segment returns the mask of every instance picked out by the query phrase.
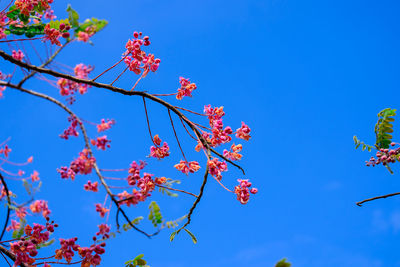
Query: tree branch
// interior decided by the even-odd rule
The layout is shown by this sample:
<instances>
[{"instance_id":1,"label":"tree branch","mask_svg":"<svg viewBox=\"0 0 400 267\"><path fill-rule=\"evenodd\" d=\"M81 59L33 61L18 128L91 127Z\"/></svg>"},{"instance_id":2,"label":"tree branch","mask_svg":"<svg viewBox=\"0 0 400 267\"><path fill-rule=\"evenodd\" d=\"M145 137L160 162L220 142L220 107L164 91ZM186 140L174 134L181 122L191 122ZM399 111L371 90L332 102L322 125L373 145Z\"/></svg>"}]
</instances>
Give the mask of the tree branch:
<instances>
[{"instance_id":1,"label":"tree branch","mask_svg":"<svg viewBox=\"0 0 400 267\"><path fill-rule=\"evenodd\" d=\"M398 193L393 193L384 195L371 198L369 198L359 202L356 202L356 206L357 205L361 207L363 203L369 202L375 200L385 198L392 197L398 195L400 195L400 192L396 192Z\"/></svg>"},{"instance_id":2,"label":"tree branch","mask_svg":"<svg viewBox=\"0 0 400 267\"><path fill-rule=\"evenodd\" d=\"M16 256L11 252L7 249L1 245L0 246L0 251L9 258L15 262L16 258ZM21 263L20 266L24 267L28 267L29 266L23 263Z\"/></svg>"},{"instance_id":3,"label":"tree branch","mask_svg":"<svg viewBox=\"0 0 400 267\"><path fill-rule=\"evenodd\" d=\"M0 177L1 183L3 186L6 192L7 198L7 203L8 201L7 208L7 213L5 222L0 236L0 241L1 241L3 237L9 221L10 212L11 200L8 188L4 178L0 172Z\"/></svg>"}]
</instances>

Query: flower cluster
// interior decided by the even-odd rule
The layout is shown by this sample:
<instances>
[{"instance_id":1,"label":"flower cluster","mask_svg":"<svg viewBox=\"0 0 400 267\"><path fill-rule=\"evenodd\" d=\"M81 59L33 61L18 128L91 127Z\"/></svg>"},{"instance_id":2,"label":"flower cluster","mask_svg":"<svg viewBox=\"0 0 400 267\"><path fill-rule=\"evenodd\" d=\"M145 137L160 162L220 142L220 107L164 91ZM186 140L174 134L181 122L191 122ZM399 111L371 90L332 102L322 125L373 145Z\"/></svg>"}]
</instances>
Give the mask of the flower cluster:
<instances>
[{"instance_id":1,"label":"flower cluster","mask_svg":"<svg viewBox=\"0 0 400 267\"><path fill-rule=\"evenodd\" d=\"M99 225L98 226L99 230L96 234L98 237L98 235L102 235L102 238L105 239L109 238L110 226L106 224L101 224Z\"/></svg>"},{"instance_id":2,"label":"flower cluster","mask_svg":"<svg viewBox=\"0 0 400 267\"><path fill-rule=\"evenodd\" d=\"M225 114L222 106L218 107L212 108L210 104L204 107L204 113L208 116L209 122L212 132L211 134L207 132L203 132L203 136L213 147L230 142L233 139L229 135L233 133L233 132L230 126L224 128L222 119ZM196 149L199 150L201 147Z\"/></svg>"},{"instance_id":3,"label":"flower cluster","mask_svg":"<svg viewBox=\"0 0 400 267\"><path fill-rule=\"evenodd\" d=\"M175 99L182 100L184 96L192 97L191 93L197 88L195 83L191 83L188 79L181 77L179 79L179 84L180 82L181 86L178 90L178 92Z\"/></svg>"},{"instance_id":4,"label":"flower cluster","mask_svg":"<svg viewBox=\"0 0 400 267\"><path fill-rule=\"evenodd\" d=\"M25 56L21 50L17 50L19 51L12 50L12 56L15 60L20 61L22 61Z\"/></svg>"},{"instance_id":5,"label":"flower cluster","mask_svg":"<svg viewBox=\"0 0 400 267\"><path fill-rule=\"evenodd\" d=\"M64 139L67 140L69 139L69 136L76 136L76 138L79 134L76 128L77 128L79 122L75 116L71 116L67 118L70 123L70 126L65 130L64 130L63 134L60 134L59 136Z\"/></svg>"},{"instance_id":6,"label":"flower cluster","mask_svg":"<svg viewBox=\"0 0 400 267\"><path fill-rule=\"evenodd\" d=\"M150 151L150 157L156 157L154 158L160 159L164 158L170 155L168 143L166 142L165 141L161 147L161 140L158 135L155 135L153 139L155 146L151 146Z\"/></svg>"},{"instance_id":7,"label":"flower cluster","mask_svg":"<svg viewBox=\"0 0 400 267\"><path fill-rule=\"evenodd\" d=\"M70 179L74 180L76 175L77 174L87 174L91 173L93 166L93 165L96 161L94 157L91 155L87 149L83 149L83 151L79 153L79 157L72 162L71 161L70 167L62 167L56 170L60 173L62 179L72 178Z\"/></svg>"},{"instance_id":8,"label":"flower cluster","mask_svg":"<svg viewBox=\"0 0 400 267\"><path fill-rule=\"evenodd\" d=\"M79 41L88 42L91 36L92 37L95 33L95 28L91 26L89 26L83 31L79 31L77 38Z\"/></svg>"},{"instance_id":9,"label":"flower cluster","mask_svg":"<svg viewBox=\"0 0 400 267\"><path fill-rule=\"evenodd\" d=\"M381 148L376 154L376 159L375 157L371 157L369 161L366 161L366 165L369 166L373 166L381 164L385 166L389 163L394 163L399 159L400 151L400 147L393 149L385 149ZM391 146L395 146L397 144L393 142L392 141Z\"/></svg>"},{"instance_id":10,"label":"flower cluster","mask_svg":"<svg viewBox=\"0 0 400 267\"><path fill-rule=\"evenodd\" d=\"M186 162L188 161L181 160L179 164L174 165L175 168L185 174L188 175L188 173L193 173L199 170L200 168L200 166L198 162L196 161Z\"/></svg>"},{"instance_id":11,"label":"flower cluster","mask_svg":"<svg viewBox=\"0 0 400 267\"><path fill-rule=\"evenodd\" d=\"M251 138L250 133L251 130L243 121L241 127L236 130L236 137L247 141Z\"/></svg>"},{"instance_id":12,"label":"flower cluster","mask_svg":"<svg viewBox=\"0 0 400 267\"><path fill-rule=\"evenodd\" d=\"M158 68L160 63L160 59L155 58L153 54L147 54L142 50L142 46L149 46L150 44L149 37L147 36L142 37L142 33L134 32L133 39L129 39L125 46L127 50L124 54L124 63L128 66L130 71L134 72L135 74L139 74L143 71L142 77L145 77L149 71L155 72Z\"/></svg>"},{"instance_id":13,"label":"flower cluster","mask_svg":"<svg viewBox=\"0 0 400 267\"><path fill-rule=\"evenodd\" d=\"M17 230L21 227L21 223L15 220L11 220L11 225L6 228L7 231L11 231L12 229L12 231Z\"/></svg>"},{"instance_id":14,"label":"flower cluster","mask_svg":"<svg viewBox=\"0 0 400 267\"><path fill-rule=\"evenodd\" d=\"M56 250L55 253L55 259L56 259L60 260L64 258L67 262L68 263L70 263L71 262L74 255L75 255L74 251L78 251L80 247L77 243L76 245L75 243L77 240L76 236L75 238L65 239L60 239L60 242L61 248Z\"/></svg>"},{"instance_id":15,"label":"flower cluster","mask_svg":"<svg viewBox=\"0 0 400 267\"><path fill-rule=\"evenodd\" d=\"M103 136L101 137L97 137L97 139L96 140L92 139L91 142L92 145L97 147L97 149L105 150L107 148L105 147L110 148L110 144L108 144L112 141L108 139L107 140L107 136Z\"/></svg>"},{"instance_id":16,"label":"flower cluster","mask_svg":"<svg viewBox=\"0 0 400 267\"><path fill-rule=\"evenodd\" d=\"M134 161L133 161L128 171L129 173L127 180L130 186L137 186L139 190L135 189L132 190L132 194L130 194L125 191L117 195L121 201L120 204L126 204L127 206L139 204L137 203L144 201L147 197L151 196L151 193L154 189L156 184L160 184L166 181L165 177L153 179L154 174L144 173L141 177L140 172L146 165L146 163L142 161L138 164Z\"/></svg>"},{"instance_id":17,"label":"flower cluster","mask_svg":"<svg viewBox=\"0 0 400 267\"><path fill-rule=\"evenodd\" d=\"M229 151L225 149L223 152L223 156L233 161L241 159L243 155L238 153L239 151L240 153L242 149L242 145L240 144L237 145L233 144L231 146L231 151Z\"/></svg>"},{"instance_id":18,"label":"flower cluster","mask_svg":"<svg viewBox=\"0 0 400 267\"><path fill-rule=\"evenodd\" d=\"M222 175L221 172L223 172L227 171L227 165L225 161L219 161L218 158L214 158L208 161L209 173L217 179L220 180L222 179Z\"/></svg>"},{"instance_id":19,"label":"flower cluster","mask_svg":"<svg viewBox=\"0 0 400 267\"><path fill-rule=\"evenodd\" d=\"M140 164L137 164L136 161L133 161L130 166L129 170L128 171L129 174L127 180L129 185L134 186L136 183L139 178L140 180L140 172L146 165L147 164L143 161L140 161Z\"/></svg>"},{"instance_id":20,"label":"flower cluster","mask_svg":"<svg viewBox=\"0 0 400 267\"><path fill-rule=\"evenodd\" d=\"M5 91L6 87L4 86L0 86L0 98L4 97L3 96L3 92Z\"/></svg>"},{"instance_id":21,"label":"flower cluster","mask_svg":"<svg viewBox=\"0 0 400 267\"><path fill-rule=\"evenodd\" d=\"M111 128L111 125L115 124L115 120L108 120L107 118L107 122L105 119L101 119L101 123L97 125L97 131L100 132L105 131Z\"/></svg>"},{"instance_id":22,"label":"flower cluster","mask_svg":"<svg viewBox=\"0 0 400 267\"><path fill-rule=\"evenodd\" d=\"M29 16L31 12L33 12L36 6L37 7L39 4L43 10L46 10L50 8L50 4L53 3L53 0L16 0L15 3L14 3L17 8L20 9L21 14L26 15L24 16Z\"/></svg>"},{"instance_id":23,"label":"flower cluster","mask_svg":"<svg viewBox=\"0 0 400 267\"><path fill-rule=\"evenodd\" d=\"M18 218L22 219L26 217L27 213L28 215L27 208L25 207L19 207L15 209L15 214Z\"/></svg>"},{"instance_id":24,"label":"flower cluster","mask_svg":"<svg viewBox=\"0 0 400 267\"><path fill-rule=\"evenodd\" d=\"M249 180L244 180L238 179L239 185L235 187L235 191L234 191L237 196L237 200L239 200L241 204L245 204L249 201L250 195L250 193L255 194L259 191L258 190L257 188L251 188L251 190L249 190L249 187L251 187L252 183L247 181Z\"/></svg>"},{"instance_id":25,"label":"flower cluster","mask_svg":"<svg viewBox=\"0 0 400 267\"><path fill-rule=\"evenodd\" d=\"M44 218L48 217L48 216L51 212L48 207L48 202L43 200L36 200L29 207L32 213L42 213L42 215Z\"/></svg>"},{"instance_id":26,"label":"flower cluster","mask_svg":"<svg viewBox=\"0 0 400 267\"><path fill-rule=\"evenodd\" d=\"M40 174L36 171L34 171L32 175L31 173L30 179L31 177L32 182L39 181L40 180L39 175Z\"/></svg>"},{"instance_id":27,"label":"flower cluster","mask_svg":"<svg viewBox=\"0 0 400 267\"><path fill-rule=\"evenodd\" d=\"M88 191L97 192L98 192L98 183L97 181L93 183L89 180L88 181L84 186L84 190Z\"/></svg>"},{"instance_id":28,"label":"flower cluster","mask_svg":"<svg viewBox=\"0 0 400 267\"><path fill-rule=\"evenodd\" d=\"M71 37L68 31L71 29L70 25L66 25L63 23L61 23L58 29L54 28L51 27L49 23L45 26L44 31L45 36L43 40L48 40L52 43L50 44L54 44L58 46L62 46L60 41L59 40L60 37L67 38Z\"/></svg>"},{"instance_id":29,"label":"flower cluster","mask_svg":"<svg viewBox=\"0 0 400 267\"><path fill-rule=\"evenodd\" d=\"M105 249L104 248L106 244L104 242L98 245L94 245L94 244L89 247L81 247L77 250L81 258L82 256L82 261L81 266L84 267L96 266L100 265L101 261L101 255L105 253Z\"/></svg>"},{"instance_id":30,"label":"flower cluster","mask_svg":"<svg viewBox=\"0 0 400 267\"><path fill-rule=\"evenodd\" d=\"M4 144L6 145L2 148L0 148L0 154L2 154L7 158L9 154L12 150L9 148L7 144Z\"/></svg>"},{"instance_id":31,"label":"flower cluster","mask_svg":"<svg viewBox=\"0 0 400 267\"><path fill-rule=\"evenodd\" d=\"M109 209L108 209L104 207L99 203L98 202L95 206L96 208L96 212L99 212L100 216L103 218L108 211L109 213Z\"/></svg>"},{"instance_id":32,"label":"flower cluster","mask_svg":"<svg viewBox=\"0 0 400 267\"><path fill-rule=\"evenodd\" d=\"M68 100L71 105L75 100L76 99L72 96L77 92L84 95L91 86L87 84L80 83L74 82L70 80L64 78L60 78L57 82L58 87L59 86L60 90L60 94L63 96L71 96ZM75 66L74 71L75 77L79 78L80 79L88 79L88 76L90 73L94 68L91 66L87 66L81 63Z\"/></svg>"},{"instance_id":33,"label":"flower cluster","mask_svg":"<svg viewBox=\"0 0 400 267\"><path fill-rule=\"evenodd\" d=\"M11 250L14 254L16 259L13 266L18 266L23 263L25 264L32 265L35 261L34 257L38 254L37 246L49 240L50 233L54 232L54 227L57 227L57 225L53 223L55 222L49 223L48 217L47 219L46 226L38 224L34 224L33 229L30 225L25 226L24 231L26 237L22 238L16 242L10 243Z\"/></svg>"}]
</instances>

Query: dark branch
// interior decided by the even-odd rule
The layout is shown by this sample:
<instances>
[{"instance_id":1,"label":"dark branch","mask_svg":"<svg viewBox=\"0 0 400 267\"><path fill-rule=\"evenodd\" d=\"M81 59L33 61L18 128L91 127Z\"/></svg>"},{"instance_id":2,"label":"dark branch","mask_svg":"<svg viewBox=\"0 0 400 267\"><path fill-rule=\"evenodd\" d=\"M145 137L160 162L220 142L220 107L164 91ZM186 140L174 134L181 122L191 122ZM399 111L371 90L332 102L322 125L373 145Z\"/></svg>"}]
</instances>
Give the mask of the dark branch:
<instances>
[{"instance_id":1,"label":"dark branch","mask_svg":"<svg viewBox=\"0 0 400 267\"><path fill-rule=\"evenodd\" d=\"M396 192L398 193L393 193L385 195L375 197L366 199L362 201L356 203L356 205L360 206L361 207L363 203L364 203L375 200L380 199L391 197L398 195L400 195L400 192Z\"/></svg>"},{"instance_id":2,"label":"dark branch","mask_svg":"<svg viewBox=\"0 0 400 267\"><path fill-rule=\"evenodd\" d=\"M1 245L0 246L0 251L9 258L15 262L16 258L16 256L11 252L7 249ZM20 266L24 267L28 267L29 266L23 263L21 263Z\"/></svg>"},{"instance_id":3,"label":"dark branch","mask_svg":"<svg viewBox=\"0 0 400 267\"><path fill-rule=\"evenodd\" d=\"M0 237L0 241L1 241L3 237L9 221L10 212L11 200L9 192L9 190L6 183L4 178L0 172L0 179L3 186L6 192L7 198L7 213L5 221Z\"/></svg>"}]
</instances>

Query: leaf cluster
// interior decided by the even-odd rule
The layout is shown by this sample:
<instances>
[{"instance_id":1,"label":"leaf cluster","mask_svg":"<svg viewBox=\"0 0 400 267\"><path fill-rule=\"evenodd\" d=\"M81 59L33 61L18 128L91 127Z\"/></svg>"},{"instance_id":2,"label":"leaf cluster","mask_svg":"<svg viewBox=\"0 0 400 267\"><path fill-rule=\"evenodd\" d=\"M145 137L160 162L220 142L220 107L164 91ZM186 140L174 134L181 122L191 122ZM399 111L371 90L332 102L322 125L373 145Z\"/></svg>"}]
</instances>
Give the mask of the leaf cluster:
<instances>
[{"instance_id":1,"label":"leaf cluster","mask_svg":"<svg viewBox=\"0 0 400 267\"><path fill-rule=\"evenodd\" d=\"M392 122L394 122L394 117L396 114L396 109L387 108L378 113L378 120L375 126L376 142L376 146L379 148L389 148L391 142L393 137L390 133L393 133L393 126Z\"/></svg>"}]
</instances>

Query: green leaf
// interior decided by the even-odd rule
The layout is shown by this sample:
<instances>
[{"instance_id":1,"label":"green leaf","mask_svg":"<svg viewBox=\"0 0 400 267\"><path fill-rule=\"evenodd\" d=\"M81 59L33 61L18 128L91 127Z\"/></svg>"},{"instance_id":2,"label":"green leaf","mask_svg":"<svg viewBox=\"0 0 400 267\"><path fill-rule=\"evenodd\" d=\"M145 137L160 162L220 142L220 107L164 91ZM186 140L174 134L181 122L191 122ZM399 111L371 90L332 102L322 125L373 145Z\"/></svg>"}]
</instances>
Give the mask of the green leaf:
<instances>
[{"instance_id":1,"label":"green leaf","mask_svg":"<svg viewBox=\"0 0 400 267\"><path fill-rule=\"evenodd\" d=\"M24 229L26 224L26 220L25 219L21 219L20 224L20 228L14 231L13 230L12 237L14 239L19 239L24 233Z\"/></svg>"},{"instance_id":2,"label":"green leaf","mask_svg":"<svg viewBox=\"0 0 400 267\"><path fill-rule=\"evenodd\" d=\"M170 238L171 243L174 239L177 233L177 231L175 231L171 233Z\"/></svg>"},{"instance_id":3,"label":"green leaf","mask_svg":"<svg viewBox=\"0 0 400 267\"><path fill-rule=\"evenodd\" d=\"M106 20L100 20L96 18L91 18L93 19L87 19L83 22L85 23L81 23L78 25L80 26L75 29L75 36L78 36L78 33L81 32L85 32L88 28L90 29L89 32L93 33L93 34L98 32L104 28L108 23ZM88 42L92 44L94 43Z\"/></svg>"},{"instance_id":4,"label":"green leaf","mask_svg":"<svg viewBox=\"0 0 400 267\"><path fill-rule=\"evenodd\" d=\"M160 209L158 205L155 201L152 201L149 206L150 212L148 217L149 219L152 223L154 227L156 227L160 224L161 224L163 220L162 215L160 211Z\"/></svg>"},{"instance_id":5,"label":"green leaf","mask_svg":"<svg viewBox=\"0 0 400 267\"><path fill-rule=\"evenodd\" d=\"M140 216L131 221L131 224L136 225L138 225L143 218L144 217ZM128 231L128 230L132 229L132 227L129 223L125 223L124 225L123 223L123 229L124 231Z\"/></svg>"},{"instance_id":6,"label":"green leaf","mask_svg":"<svg viewBox=\"0 0 400 267\"><path fill-rule=\"evenodd\" d=\"M285 261L287 260L285 258L281 260L274 266L277 267L291 267L291 263Z\"/></svg>"},{"instance_id":7,"label":"green leaf","mask_svg":"<svg viewBox=\"0 0 400 267\"><path fill-rule=\"evenodd\" d=\"M73 9L72 8L70 4L69 4L66 11L68 12L69 20L71 24L72 27L75 28L79 27L79 21L78 23L79 18L79 14Z\"/></svg>"},{"instance_id":8,"label":"green leaf","mask_svg":"<svg viewBox=\"0 0 400 267\"><path fill-rule=\"evenodd\" d=\"M55 239L54 238L44 243L38 245L37 248L39 249L45 247L47 247L51 245L55 242Z\"/></svg>"},{"instance_id":9,"label":"green leaf","mask_svg":"<svg viewBox=\"0 0 400 267\"><path fill-rule=\"evenodd\" d=\"M26 24L30 21L29 20L30 17L21 13L19 15L18 13L18 18L25 24Z\"/></svg>"},{"instance_id":10,"label":"green leaf","mask_svg":"<svg viewBox=\"0 0 400 267\"><path fill-rule=\"evenodd\" d=\"M28 183L26 179L21 180L23 181L23 185L29 196L30 194L31 196L31 186L32 188L31 184Z\"/></svg>"},{"instance_id":11,"label":"green leaf","mask_svg":"<svg viewBox=\"0 0 400 267\"><path fill-rule=\"evenodd\" d=\"M378 113L378 120L375 126L376 141L376 145L380 148L388 148L390 145L392 138L393 138L391 134L388 134L393 132L393 125L390 123L394 122L394 117L396 114L396 109L393 109L387 108Z\"/></svg>"},{"instance_id":12,"label":"green leaf","mask_svg":"<svg viewBox=\"0 0 400 267\"><path fill-rule=\"evenodd\" d=\"M7 13L7 17L11 20L17 20L18 16L20 12L20 10L14 5L10 7L8 12Z\"/></svg>"},{"instance_id":13,"label":"green leaf","mask_svg":"<svg viewBox=\"0 0 400 267\"><path fill-rule=\"evenodd\" d=\"M194 244L198 243L197 242L197 238L194 236L195 235L188 230L188 229L184 228L184 229L191 237Z\"/></svg>"}]
</instances>

